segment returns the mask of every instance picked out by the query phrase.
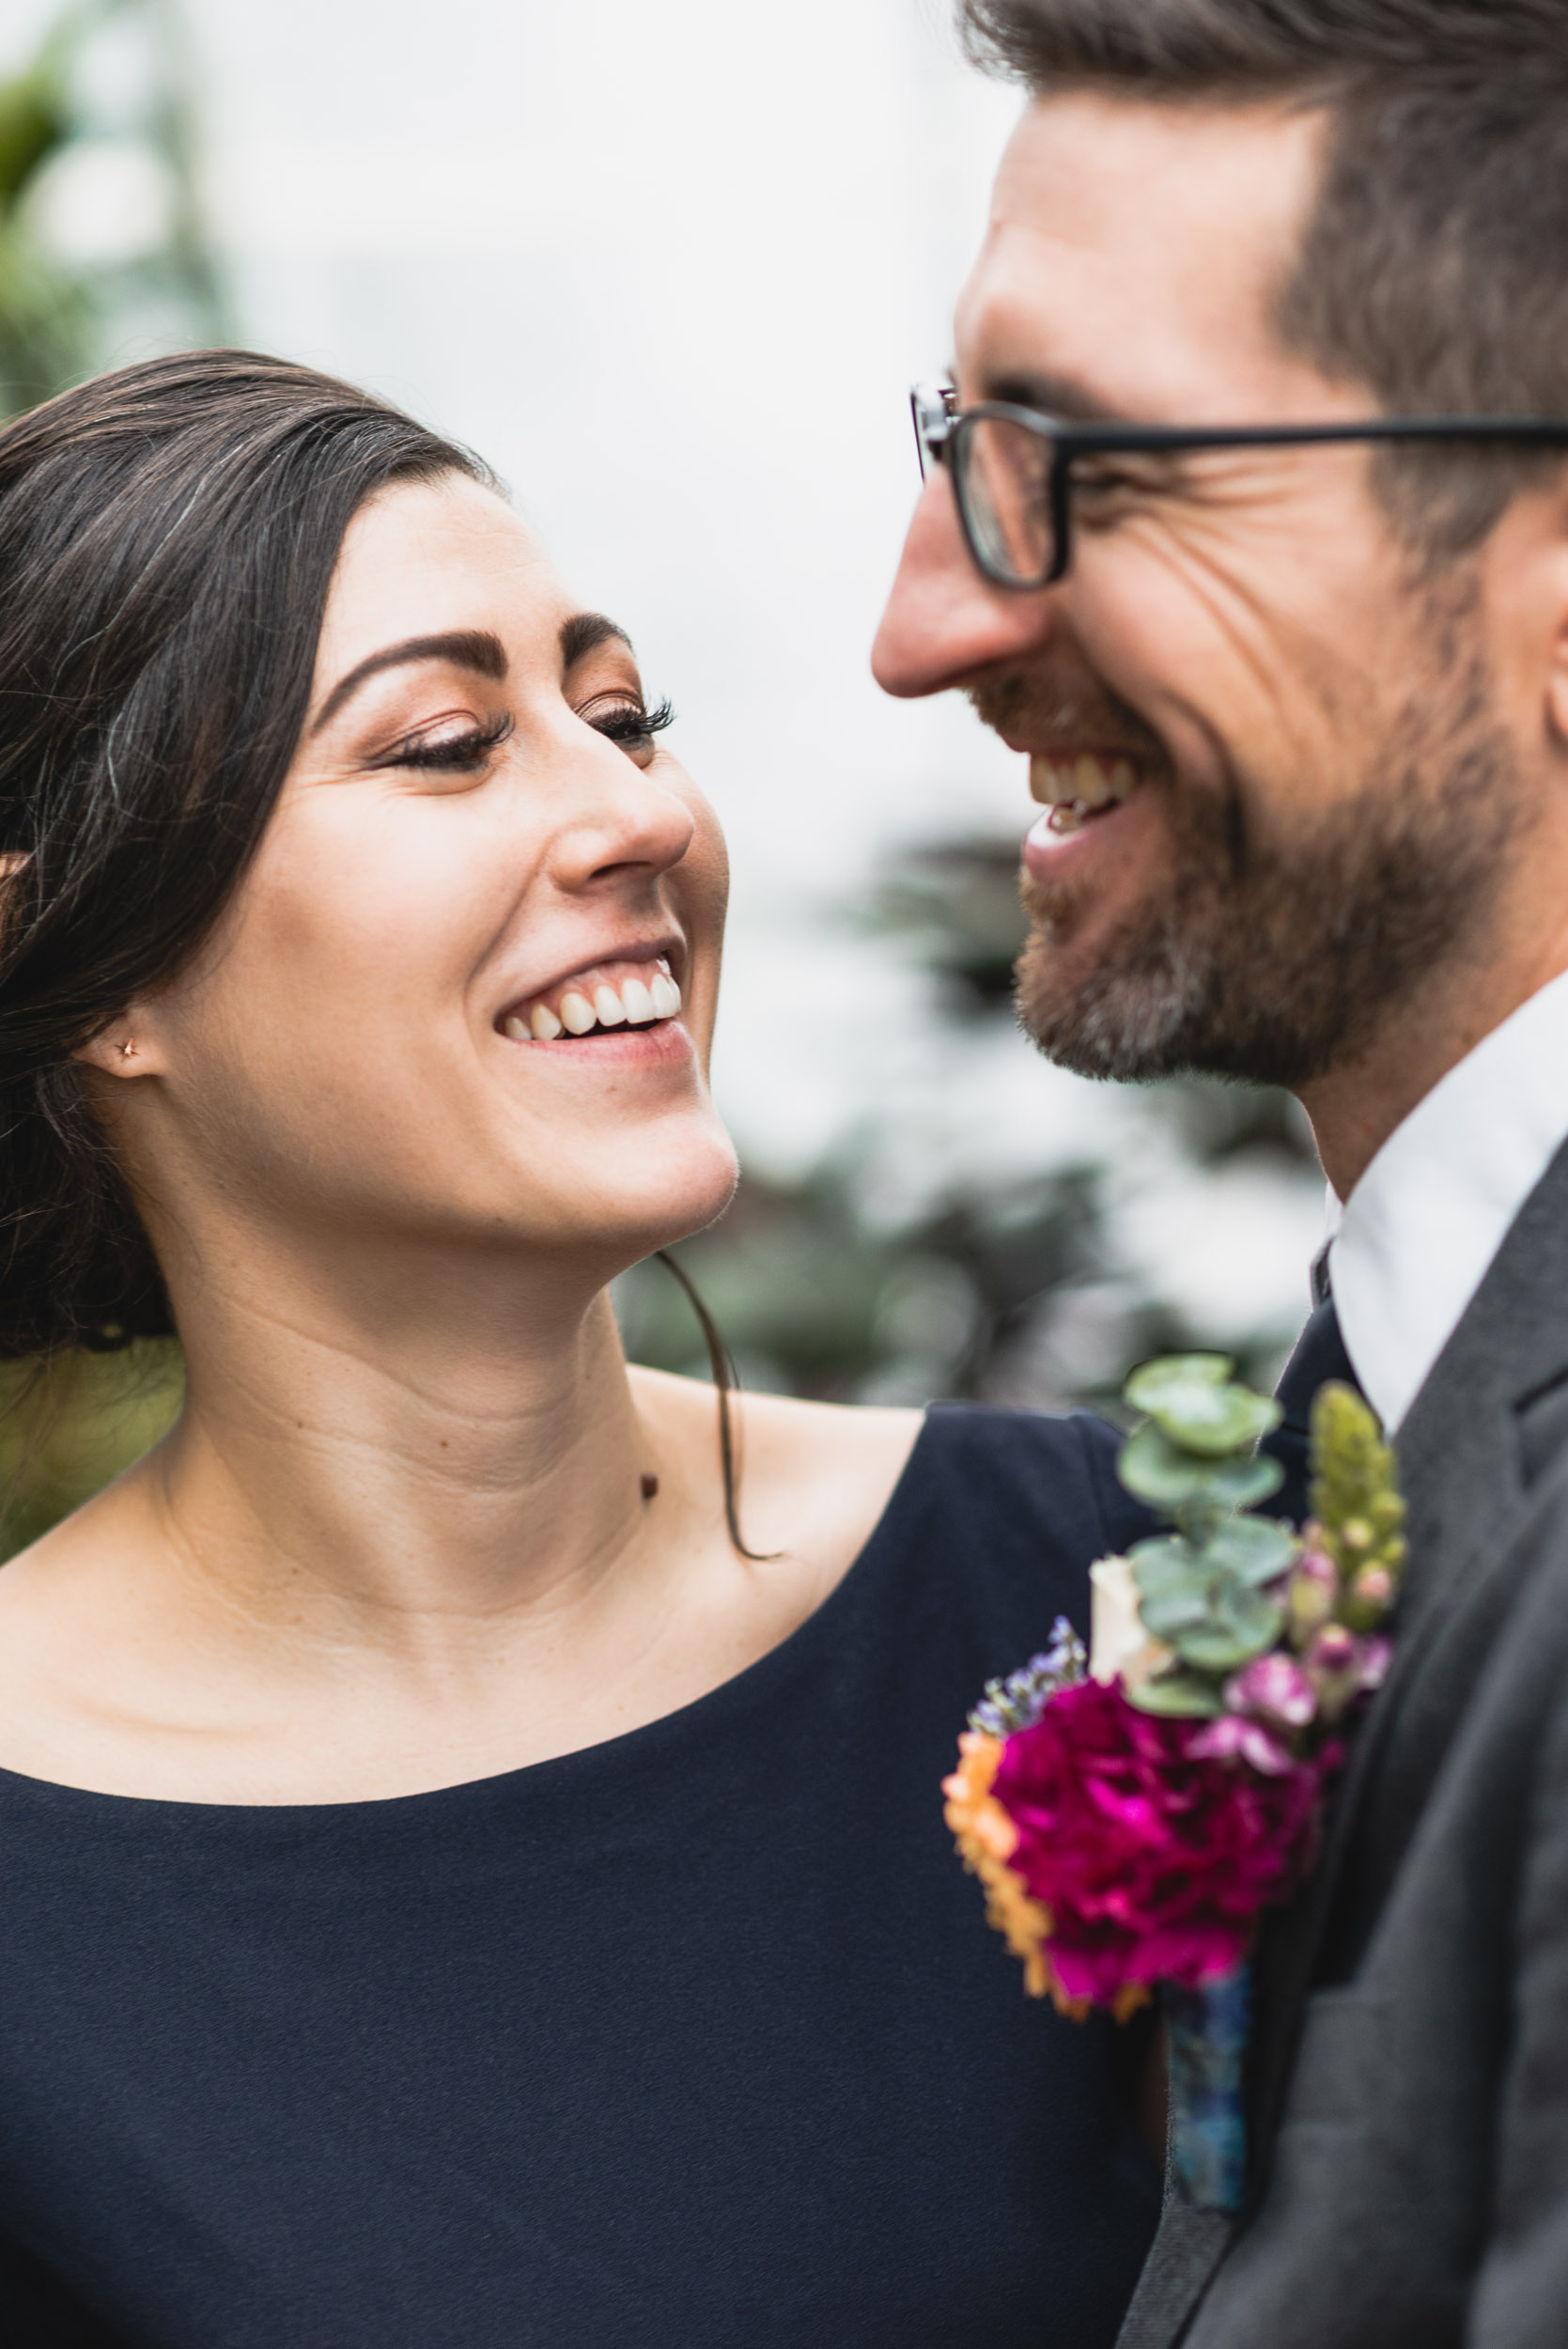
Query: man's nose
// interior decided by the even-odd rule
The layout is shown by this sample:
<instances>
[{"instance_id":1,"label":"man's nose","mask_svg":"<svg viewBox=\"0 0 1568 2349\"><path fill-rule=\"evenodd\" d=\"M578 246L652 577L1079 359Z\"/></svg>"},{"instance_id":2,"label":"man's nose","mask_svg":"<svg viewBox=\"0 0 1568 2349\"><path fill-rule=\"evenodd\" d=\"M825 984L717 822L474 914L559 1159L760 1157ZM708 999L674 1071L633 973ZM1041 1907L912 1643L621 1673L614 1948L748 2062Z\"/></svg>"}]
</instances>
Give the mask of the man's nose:
<instances>
[{"instance_id":1,"label":"man's nose","mask_svg":"<svg viewBox=\"0 0 1568 2349\"><path fill-rule=\"evenodd\" d=\"M872 671L879 686L896 697L918 697L947 690L987 669L1040 649L1049 628L1048 592L1018 592L995 587L979 572L965 544L948 474L937 467L927 479L911 521L897 573L872 650Z\"/></svg>"}]
</instances>

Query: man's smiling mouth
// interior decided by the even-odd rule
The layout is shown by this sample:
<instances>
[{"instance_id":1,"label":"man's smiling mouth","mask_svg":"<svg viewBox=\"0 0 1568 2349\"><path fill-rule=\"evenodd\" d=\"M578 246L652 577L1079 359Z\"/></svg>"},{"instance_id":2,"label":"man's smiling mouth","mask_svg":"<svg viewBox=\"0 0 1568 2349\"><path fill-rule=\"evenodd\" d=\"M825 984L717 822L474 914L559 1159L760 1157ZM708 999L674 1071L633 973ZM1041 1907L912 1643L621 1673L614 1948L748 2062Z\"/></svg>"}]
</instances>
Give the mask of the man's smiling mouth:
<instances>
[{"instance_id":1,"label":"man's smiling mouth","mask_svg":"<svg viewBox=\"0 0 1568 2349\"><path fill-rule=\"evenodd\" d=\"M1070 754L1032 753L1030 759L1030 786L1032 799L1049 809L1048 825L1057 833L1071 833L1129 799L1140 786L1137 764L1123 754L1084 752Z\"/></svg>"}]
</instances>

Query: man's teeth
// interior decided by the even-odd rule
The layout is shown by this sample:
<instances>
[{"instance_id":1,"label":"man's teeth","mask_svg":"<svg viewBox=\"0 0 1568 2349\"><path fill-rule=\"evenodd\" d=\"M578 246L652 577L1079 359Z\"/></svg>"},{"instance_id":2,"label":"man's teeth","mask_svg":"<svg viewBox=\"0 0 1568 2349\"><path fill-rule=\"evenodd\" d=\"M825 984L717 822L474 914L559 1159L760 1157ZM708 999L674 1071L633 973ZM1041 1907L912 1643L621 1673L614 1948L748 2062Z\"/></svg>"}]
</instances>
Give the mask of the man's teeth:
<instances>
[{"instance_id":1,"label":"man's teeth","mask_svg":"<svg viewBox=\"0 0 1568 2349\"><path fill-rule=\"evenodd\" d=\"M1053 758L1038 753L1031 760L1031 792L1035 801L1050 808L1050 828L1061 834L1077 831L1092 816L1130 797L1138 786L1138 773L1131 760L1080 753L1076 758Z\"/></svg>"},{"instance_id":2,"label":"man's teeth","mask_svg":"<svg viewBox=\"0 0 1568 2349\"><path fill-rule=\"evenodd\" d=\"M553 1006L541 998L522 1013L507 1016L502 1022L503 1033L511 1040L551 1042L566 1033L576 1037L622 1025L644 1026L674 1017L681 1009L681 990L670 974L667 962L661 957L647 981L630 977L616 987L602 981L594 987L591 998L579 988L567 988Z\"/></svg>"}]
</instances>

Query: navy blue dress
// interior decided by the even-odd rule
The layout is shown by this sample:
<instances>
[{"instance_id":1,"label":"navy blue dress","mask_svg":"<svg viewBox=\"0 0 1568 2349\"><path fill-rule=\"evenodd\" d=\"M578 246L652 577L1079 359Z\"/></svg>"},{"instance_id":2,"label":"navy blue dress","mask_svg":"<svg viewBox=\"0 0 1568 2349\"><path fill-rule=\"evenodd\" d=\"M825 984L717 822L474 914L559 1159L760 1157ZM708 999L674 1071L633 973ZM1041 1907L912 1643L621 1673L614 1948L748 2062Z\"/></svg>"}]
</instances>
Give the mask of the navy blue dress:
<instances>
[{"instance_id":1,"label":"navy blue dress","mask_svg":"<svg viewBox=\"0 0 1568 2349\"><path fill-rule=\"evenodd\" d=\"M1110 2349L1155 2224L1159 2182L1130 2122L1113 2027L1069 2024L1032 2000L950 1844L938 1787L982 1683L1038 1649L1061 1610L1085 1624L1088 1563L1142 1529L1112 1478L1113 1438L1094 1421L949 1407L933 1410L880 1523L837 1591L776 1651L679 1713L585 1750L452 1789L367 1803L251 1808L109 1797L0 1772L0 2301L6 2349Z\"/></svg>"}]
</instances>

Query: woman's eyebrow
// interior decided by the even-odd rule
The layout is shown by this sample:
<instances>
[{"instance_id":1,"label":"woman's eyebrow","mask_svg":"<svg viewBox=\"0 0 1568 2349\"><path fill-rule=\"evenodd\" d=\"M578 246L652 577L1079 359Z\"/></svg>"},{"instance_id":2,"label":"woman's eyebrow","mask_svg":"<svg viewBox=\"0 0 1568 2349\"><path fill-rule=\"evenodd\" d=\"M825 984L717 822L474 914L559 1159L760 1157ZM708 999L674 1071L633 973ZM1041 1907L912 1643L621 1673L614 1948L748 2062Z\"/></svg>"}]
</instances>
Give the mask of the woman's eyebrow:
<instances>
[{"instance_id":1,"label":"woman's eyebrow","mask_svg":"<svg viewBox=\"0 0 1568 2349\"><path fill-rule=\"evenodd\" d=\"M562 624L559 639L563 667L567 670L599 646L610 641L621 643L629 653L633 652L631 642L624 629L606 615L598 613L582 612L573 615Z\"/></svg>"},{"instance_id":2,"label":"woman's eyebrow","mask_svg":"<svg viewBox=\"0 0 1568 2349\"><path fill-rule=\"evenodd\" d=\"M506 656L500 639L489 631L461 630L409 639L371 654L350 670L332 690L310 730L318 734L340 709L356 690L371 677L389 668L426 661L444 661L499 681L506 676Z\"/></svg>"}]
</instances>

